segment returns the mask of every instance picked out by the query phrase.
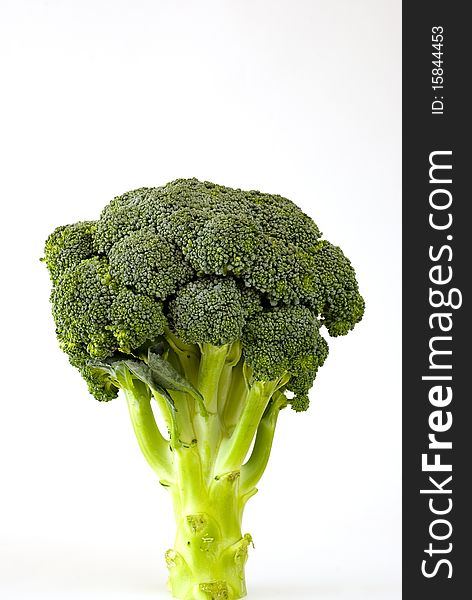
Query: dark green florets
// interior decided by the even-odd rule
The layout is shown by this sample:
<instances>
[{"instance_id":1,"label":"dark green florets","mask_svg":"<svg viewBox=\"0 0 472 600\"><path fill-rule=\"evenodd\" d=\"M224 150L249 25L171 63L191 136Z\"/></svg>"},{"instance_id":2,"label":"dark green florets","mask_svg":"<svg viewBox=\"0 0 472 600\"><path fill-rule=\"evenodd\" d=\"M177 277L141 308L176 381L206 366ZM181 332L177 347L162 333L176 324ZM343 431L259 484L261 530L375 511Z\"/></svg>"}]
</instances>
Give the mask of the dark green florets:
<instances>
[{"instance_id":1,"label":"dark green florets","mask_svg":"<svg viewBox=\"0 0 472 600\"><path fill-rule=\"evenodd\" d=\"M340 248L333 245L326 241L321 241L313 254L315 269L314 273L317 284L316 294L310 299L314 309L321 317L331 336L346 335L363 316L365 304L363 299L358 290L358 286L354 270L350 262L345 256Z\"/></svg>"},{"instance_id":2,"label":"dark green florets","mask_svg":"<svg viewBox=\"0 0 472 600\"><path fill-rule=\"evenodd\" d=\"M232 279L218 278L196 280L181 288L176 297L170 304L169 311L172 325L178 337L189 343L207 343L218 346L230 343L240 339L245 321L244 303L236 282Z\"/></svg>"},{"instance_id":3,"label":"dark green florets","mask_svg":"<svg viewBox=\"0 0 472 600\"><path fill-rule=\"evenodd\" d=\"M244 216L223 214L215 216L204 224L187 248L186 258L199 273L208 274L244 276L244 274L249 273L259 258L263 245L263 232L259 225L252 220Z\"/></svg>"},{"instance_id":4,"label":"dark green florets","mask_svg":"<svg viewBox=\"0 0 472 600\"><path fill-rule=\"evenodd\" d=\"M115 243L127 235L146 226L143 216L143 205L146 204L148 197L148 188L142 188L128 192L119 197L115 197L103 210L100 218L97 222L95 236L94 240L96 249L99 253L108 253Z\"/></svg>"},{"instance_id":5,"label":"dark green florets","mask_svg":"<svg viewBox=\"0 0 472 600\"><path fill-rule=\"evenodd\" d=\"M110 272L119 284L130 287L140 293L164 299L175 292L183 284L192 279L193 270L185 260L180 250L176 246L165 239L156 235L151 229L144 229L131 233L116 243L109 251Z\"/></svg>"},{"instance_id":6,"label":"dark green florets","mask_svg":"<svg viewBox=\"0 0 472 600\"><path fill-rule=\"evenodd\" d=\"M283 304L297 304L301 302L308 302L316 292L316 280L314 276L316 267L314 258L303 250L290 243L285 244L279 240L273 238L268 240L259 253L259 258L251 271L245 278L247 284L254 287L266 296L272 305Z\"/></svg>"},{"instance_id":7,"label":"dark green florets","mask_svg":"<svg viewBox=\"0 0 472 600\"><path fill-rule=\"evenodd\" d=\"M307 410L309 403L308 391L312 386L319 367L323 366L329 351L328 345L325 339L320 334L316 343L316 348L312 354L306 356L305 359L295 364L293 373L287 385L287 390L293 392L294 396L291 402L291 408L297 412L301 412Z\"/></svg>"},{"instance_id":8,"label":"dark green florets","mask_svg":"<svg viewBox=\"0 0 472 600\"><path fill-rule=\"evenodd\" d=\"M253 375L256 380L275 380L287 374L291 375L286 388L294 392L298 399L306 395L313 382L317 370L324 362L328 353L328 347L326 342L319 333L320 322L307 307L299 305L276 308L259 314L247 322L243 336L243 350L246 361L253 370Z\"/></svg>"},{"instance_id":9,"label":"dark green florets","mask_svg":"<svg viewBox=\"0 0 472 600\"><path fill-rule=\"evenodd\" d=\"M106 402L114 399L117 397L119 389L115 385L106 372L97 368L94 368L93 363L90 362L90 357L86 352L81 356L76 356L70 357L70 363L78 369L86 383L90 393L99 401Z\"/></svg>"},{"instance_id":10,"label":"dark green florets","mask_svg":"<svg viewBox=\"0 0 472 600\"><path fill-rule=\"evenodd\" d=\"M114 297L110 312L110 323L109 328L115 338L117 349L121 352L132 354L133 350L138 348L146 342L155 340L163 333L167 322L163 312L163 303L141 294L137 294L123 287Z\"/></svg>"},{"instance_id":11,"label":"dark green florets","mask_svg":"<svg viewBox=\"0 0 472 600\"><path fill-rule=\"evenodd\" d=\"M51 298L58 337L62 347L67 352L73 352L77 348L85 348L92 358L103 358L112 354L116 346L112 333L108 329L110 321L109 314L113 299L113 291L111 287L107 261L102 258L95 257L81 262L76 266L65 270L54 287Z\"/></svg>"},{"instance_id":12,"label":"dark green florets","mask_svg":"<svg viewBox=\"0 0 472 600\"><path fill-rule=\"evenodd\" d=\"M321 236L319 229L312 219L296 207L293 202L278 195L265 194L257 191L245 192L255 220L263 225L264 230L267 235L285 244L292 244L307 251L314 247Z\"/></svg>"},{"instance_id":13,"label":"dark green florets","mask_svg":"<svg viewBox=\"0 0 472 600\"><path fill-rule=\"evenodd\" d=\"M95 257L83 261L75 267L67 269L58 280L51 295L57 334L62 349L67 352L73 365L80 370L94 396L101 400L110 399L116 391L104 375L89 368L90 359L104 359L112 356L117 352L131 352L146 342L155 340L162 333L167 322L163 312L162 302L116 285L110 275L106 259L102 257Z\"/></svg>"},{"instance_id":14,"label":"dark green florets","mask_svg":"<svg viewBox=\"0 0 472 600\"><path fill-rule=\"evenodd\" d=\"M93 368L91 360L108 358L122 352L132 356L143 344L152 343L170 329L185 342L219 346L242 339L244 356L259 381L287 376L286 390L293 391L292 407L300 411L308 405L307 393L319 368L327 356L327 346L318 329L324 324L331 336L346 335L363 316L364 306L352 266L340 249L323 240L315 223L287 198L253 191L243 191L192 179L180 179L159 188L141 188L112 199L96 222L84 222L57 228L46 241L44 258L54 284L51 300L60 344L86 380L92 393L102 401L116 396L117 386L101 371Z\"/></svg>"},{"instance_id":15,"label":"dark green florets","mask_svg":"<svg viewBox=\"0 0 472 600\"><path fill-rule=\"evenodd\" d=\"M61 274L68 268L76 266L83 260L93 256L94 252L93 240L94 222L80 222L72 225L61 226L55 229L53 233L49 236L45 244L44 258L52 280L56 281Z\"/></svg>"}]
</instances>

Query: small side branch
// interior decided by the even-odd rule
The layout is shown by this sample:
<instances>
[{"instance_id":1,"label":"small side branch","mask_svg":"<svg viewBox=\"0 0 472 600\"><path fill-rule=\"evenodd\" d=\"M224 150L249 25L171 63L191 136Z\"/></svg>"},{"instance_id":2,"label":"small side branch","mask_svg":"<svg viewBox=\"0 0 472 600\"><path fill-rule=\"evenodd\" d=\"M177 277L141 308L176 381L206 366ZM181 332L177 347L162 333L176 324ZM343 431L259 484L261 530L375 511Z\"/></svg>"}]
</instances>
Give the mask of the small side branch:
<instances>
[{"instance_id":1,"label":"small side branch","mask_svg":"<svg viewBox=\"0 0 472 600\"><path fill-rule=\"evenodd\" d=\"M171 484L174 478L172 464L172 457L168 441L162 435L156 423L152 410L150 402L150 397L148 393L141 393L134 389L133 390L125 388L124 392L127 402L130 416L133 427L138 443L143 454L149 464L164 484Z\"/></svg>"},{"instance_id":2,"label":"small side branch","mask_svg":"<svg viewBox=\"0 0 472 600\"><path fill-rule=\"evenodd\" d=\"M224 425L226 436L230 437L239 420L240 415L246 403L247 396L250 388L245 372L248 367L242 358L231 370L231 378L229 388L227 392L227 396L221 403L224 407L221 412L222 418Z\"/></svg>"},{"instance_id":3,"label":"small side branch","mask_svg":"<svg viewBox=\"0 0 472 600\"><path fill-rule=\"evenodd\" d=\"M287 406L287 401L284 395L280 392L276 392L261 421L258 428L253 449L249 459L241 468L241 494L245 495L254 490L266 469L270 455L279 413L281 409Z\"/></svg>"},{"instance_id":4,"label":"small side branch","mask_svg":"<svg viewBox=\"0 0 472 600\"><path fill-rule=\"evenodd\" d=\"M238 470L242 464L248 452L255 434L268 403L272 395L277 388L279 382L261 382L255 381L252 385L248 394L246 402L238 422L230 438L224 441L221 446L220 453L217 464L216 473L220 475L230 471Z\"/></svg>"},{"instance_id":5,"label":"small side branch","mask_svg":"<svg viewBox=\"0 0 472 600\"><path fill-rule=\"evenodd\" d=\"M156 402L163 417L170 436L170 444L173 446L179 446L179 433L175 415L175 409L171 405L168 398L158 392L158 391L151 389L152 395Z\"/></svg>"},{"instance_id":6,"label":"small side branch","mask_svg":"<svg viewBox=\"0 0 472 600\"><path fill-rule=\"evenodd\" d=\"M201 355L199 372L198 377L198 388L204 399L206 408L209 413L217 413L218 390L221 374L224 368L230 347L232 346L226 345L219 347L213 346L209 344L202 344L201 349Z\"/></svg>"},{"instance_id":7,"label":"small side branch","mask_svg":"<svg viewBox=\"0 0 472 600\"><path fill-rule=\"evenodd\" d=\"M165 331L165 337L170 347L170 351L174 356L177 362L181 367L185 376L192 385L197 386L198 373L200 361L200 350L198 346L193 344L187 344L182 341L176 335L172 333L170 329L166 328Z\"/></svg>"},{"instance_id":8,"label":"small side branch","mask_svg":"<svg viewBox=\"0 0 472 600\"><path fill-rule=\"evenodd\" d=\"M201 354L198 378L198 389L204 400L205 414L197 413L194 418L194 428L200 454L205 465L205 477L211 478L212 474L213 457L221 439L221 426L218 411L218 391L221 375L224 369L228 353L232 345L226 345L218 347L205 343L200 345Z\"/></svg>"}]
</instances>

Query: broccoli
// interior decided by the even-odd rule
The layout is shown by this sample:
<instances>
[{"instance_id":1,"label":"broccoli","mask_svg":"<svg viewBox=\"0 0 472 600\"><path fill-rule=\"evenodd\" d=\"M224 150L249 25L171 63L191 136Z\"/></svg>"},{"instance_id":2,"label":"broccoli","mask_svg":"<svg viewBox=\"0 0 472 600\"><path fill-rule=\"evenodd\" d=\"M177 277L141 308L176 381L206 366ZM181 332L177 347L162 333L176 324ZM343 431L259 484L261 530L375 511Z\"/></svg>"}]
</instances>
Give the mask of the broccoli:
<instances>
[{"instance_id":1,"label":"broccoli","mask_svg":"<svg viewBox=\"0 0 472 600\"><path fill-rule=\"evenodd\" d=\"M145 458L173 499L177 525L175 547L166 553L170 592L179 599L237 599L246 595L244 569L252 537L241 532L243 510L249 498L254 495L267 464L280 411L288 406L300 413L309 407L308 391L328 354L328 345L321 333L325 330L332 336L346 335L363 316L364 306L353 268L341 249L322 239L316 224L288 199L255 191L243 191L192 179L180 179L158 188L140 188L113 199L104 209L99 219L58 227L46 240L44 257L52 282L51 304L59 344L86 381L89 391L98 401L110 401L123 391L136 437ZM153 406L161 412L168 431L161 431L155 422Z\"/></svg>"}]
</instances>

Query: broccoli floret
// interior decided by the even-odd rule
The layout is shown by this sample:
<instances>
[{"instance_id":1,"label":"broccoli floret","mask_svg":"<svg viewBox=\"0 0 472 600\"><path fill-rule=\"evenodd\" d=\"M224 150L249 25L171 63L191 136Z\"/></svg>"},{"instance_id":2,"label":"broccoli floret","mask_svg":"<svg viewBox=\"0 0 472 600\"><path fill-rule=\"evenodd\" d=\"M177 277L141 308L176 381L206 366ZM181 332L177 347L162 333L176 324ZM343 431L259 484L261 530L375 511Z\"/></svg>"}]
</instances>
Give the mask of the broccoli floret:
<instances>
[{"instance_id":1,"label":"broccoli floret","mask_svg":"<svg viewBox=\"0 0 472 600\"><path fill-rule=\"evenodd\" d=\"M186 342L194 344L207 343L216 346L222 346L240 339L245 320L244 303L236 282L232 279L207 278L191 282L182 287L169 305L169 313L173 328L177 336Z\"/></svg>"},{"instance_id":2,"label":"broccoli floret","mask_svg":"<svg viewBox=\"0 0 472 600\"><path fill-rule=\"evenodd\" d=\"M76 266L65 270L54 287L51 297L58 338L62 349L68 353L72 363L79 368L93 394L97 399L102 400L102 394L93 392L95 387L90 383L95 380L87 366L87 359L102 359L113 356L117 352L131 353L148 341L154 341L162 334L167 323L163 310L162 302L120 286L111 277L106 259L97 256L83 261Z\"/></svg>"},{"instance_id":3,"label":"broccoli floret","mask_svg":"<svg viewBox=\"0 0 472 600\"><path fill-rule=\"evenodd\" d=\"M48 268L52 281L56 281L61 274L68 268L76 266L83 260L92 257L94 253L93 240L94 222L81 222L71 225L61 226L55 229L53 233L49 236L45 243L44 260Z\"/></svg>"},{"instance_id":4,"label":"broccoli floret","mask_svg":"<svg viewBox=\"0 0 472 600\"><path fill-rule=\"evenodd\" d=\"M311 300L313 308L321 317L331 336L346 335L362 318L365 306L364 301L358 290L358 286L354 270L350 262L345 256L340 248L333 245L326 241L320 241L313 254L314 264L318 286L317 292Z\"/></svg>"},{"instance_id":5,"label":"broccoli floret","mask_svg":"<svg viewBox=\"0 0 472 600\"><path fill-rule=\"evenodd\" d=\"M255 221L244 216L223 214L214 217L205 222L192 241L187 250L186 257L198 272L205 274L227 275L229 273L238 277L248 273L258 260L263 244L263 231Z\"/></svg>"},{"instance_id":6,"label":"broccoli floret","mask_svg":"<svg viewBox=\"0 0 472 600\"><path fill-rule=\"evenodd\" d=\"M167 321L163 311L162 302L141 294L137 294L128 289L122 288L116 293L109 311L110 317L110 323L108 327L116 340L117 348L120 352L132 354L134 350L140 347L148 341L156 340L163 334Z\"/></svg>"},{"instance_id":7,"label":"broccoli floret","mask_svg":"<svg viewBox=\"0 0 472 600\"><path fill-rule=\"evenodd\" d=\"M166 552L171 593L178 598L213 597L235 599L245 595L244 567L251 536L241 534L242 513L247 499L257 491L256 487L266 467L280 410L289 405L298 413L309 407L309 391L329 352L324 335L346 335L363 316L364 304L352 266L340 248L323 239L317 225L289 199L256 191L244 191L193 179L180 179L158 188L141 188L112 199L97 221L86 221L57 228L46 241L44 257L53 285L51 301L59 344L84 379L91 394L99 401L113 400L121 390L126 399L134 431L143 454L174 500L178 531L174 549ZM165 432L156 424L151 399L163 417Z\"/></svg>"},{"instance_id":8,"label":"broccoli floret","mask_svg":"<svg viewBox=\"0 0 472 600\"><path fill-rule=\"evenodd\" d=\"M77 348L76 352L69 354L70 361L73 366L79 369L79 371L86 383L89 391L93 397L102 402L107 402L113 400L118 396L119 388L111 378L109 371L104 370L93 364L88 353Z\"/></svg>"},{"instance_id":9,"label":"broccoli floret","mask_svg":"<svg viewBox=\"0 0 472 600\"><path fill-rule=\"evenodd\" d=\"M108 253L114 244L127 235L142 228L145 222L144 215L144 208L149 201L150 191L146 188L142 188L123 194L122 196L116 197L108 204L102 212L101 216L97 223L94 239L95 247L99 253Z\"/></svg>"},{"instance_id":10,"label":"broccoli floret","mask_svg":"<svg viewBox=\"0 0 472 600\"><path fill-rule=\"evenodd\" d=\"M317 293L317 284L314 258L303 250L290 243L284 244L281 240L272 238L264 246L259 255L259 259L252 270L245 277L246 284L253 287L263 293L268 299L272 305L283 304L297 304L301 302L309 302Z\"/></svg>"},{"instance_id":11,"label":"broccoli floret","mask_svg":"<svg viewBox=\"0 0 472 600\"><path fill-rule=\"evenodd\" d=\"M114 294L108 269L108 263L104 258L93 257L79 262L76 266L66 269L59 278L52 291L51 300L57 333L61 346L67 353L69 349L73 352L79 347L86 349L90 356L94 358L103 358L112 355L117 348L115 340L109 329L109 314Z\"/></svg>"},{"instance_id":12,"label":"broccoli floret","mask_svg":"<svg viewBox=\"0 0 472 600\"><path fill-rule=\"evenodd\" d=\"M179 248L164 238L158 236L150 229L142 229L131 233L114 244L109 251L110 273L121 285L130 287L140 293L163 299L176 292L179 287L192 279L194 271L185 260Z\"/></svg>"},{"instance_id":13,"label":"broccoli floret","mask_svg":"<svg viewBox=\"0 0 472 600\"><path fill-rule=\"evenodd\" d=\"M248 365L253 368L253 375L256 380L265 381L275 380L285 374L291 375L286 388L296 393L296 397L306 396L313 383L318 367L323 364L328 352L328 347L326 342L319 333L320 322L307 307L299 305L276 308L259 314L248 322L244 330L243 343L243 352ZM295 397L292 407L299 406Z\"/></svg>"}]
</instances>

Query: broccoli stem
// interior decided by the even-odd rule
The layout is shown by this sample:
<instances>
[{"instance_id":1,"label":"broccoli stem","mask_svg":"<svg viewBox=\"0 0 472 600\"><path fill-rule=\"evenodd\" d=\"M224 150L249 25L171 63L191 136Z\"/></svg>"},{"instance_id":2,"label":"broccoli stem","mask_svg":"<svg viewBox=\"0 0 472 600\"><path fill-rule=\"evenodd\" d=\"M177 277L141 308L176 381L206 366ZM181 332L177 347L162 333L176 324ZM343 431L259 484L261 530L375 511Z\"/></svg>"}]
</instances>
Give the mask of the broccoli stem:
<instances>
[{"instance_id":1,"label":"broccoli stem","mask_svg":"<svg viewBox=\"0 0 472 600\"><path fill-rule=\"evenodd\" d=\"M216 472L219 475L239 469L243 462L248 452L264 412L273 393L277 388L278 382L263 382L255 381L251 386L243 409L238 422L231 436L223 441L221 445L221 450L217 459Z\"/></svg>"},{"instance_id":2,"label":"broccoli stem","mask_svg":"<svg viewBox=\"0 0 472 600\"><path fill-rule=\"evenodd\" d=\"M190 445L196 439L196 435L194 425L193 426L195 411L195 400L187 393L173 390L170 394L174 400L176 411L175 415L176 427L179 437L179 441L186 445Z\"/></svg>"},{"instance_id":3,"label":"broccoli stem","mask_svg":"<svg viewBox=\"0 0 472 600\"><path fill-rule=\"evenodd\" d=\"M173 446L177 446L180 442L180 435L174 412L168 404L168 402L165 397L155 390L153 388L151 391L152 395L156 401L160 411L163 417L169 433L170 437L170 444Z\"/></svg>"},{"instance_id":4,"label":"broccoli stem","mask_svg":"<svg viewBox=\"0 0 472 600\"><path fill-rule=\"evenodd\" d=\"M249 391L249 386L244 373L244 361L242 358L231 370L231 380L227 395L222 408L223 421L226 429L227 437L231 435L238 421Z\"/></svg>"},{"instance_id":5,"label":"broccoli stem","mask_svg":"<svg viewBox=\"0 0 472 600\"><path fill-rule=\"evenodd\" d=\"M267 466L279 412L287 403L285 396L279 390L288 381L285 376L273 381L253 381L251 370L245 366L239 343L219 347L201 343L198 356L193 348L185 348L172 339L172 349L168 355L177 369L179 363L185 373L191 375L204 401L206 411L202 411L190 393L169 389L174 405L166 397L125 371L120 380L125 392L135 433L143 454L172 496L177 529L174 548L166 552L166 560L169 570L169 587L175 597L184 600L239 599L246 595L244 567L247 559L247 551L252 539L249 534L242 535L241 525L244 508L248 499L257 491L255 487ZM150 403L152 396L156 399L170 433L170 440L166 440L157 427ZM247 462L243 464L253 441L254 447Z\"/></svg>"},{"instance_id":6,"label":"broccoli stem","mask_svg":"<svg viewBox=\"0 0 472 600\"><path fill-rule=\"evenodd\" d=\"M173 595L181 600L238 599L246 595L245 575L244 569L247 558L247 549L252 540L249 534L243 536L241 532L241 523L244 504L239 492L239 472L229 474L208 484L203 475L204 470L198 449L194 446L189 448L182 447L175 452L176 468L178 475L178 485L172 489L177 530L174 548L166 552L166 560L169 571L169 587Z\"/></svg>"},{"instance_id":7,"label":"broccoli stem","mask_svg":"<svg viewBox=\"0 0 472 600\"><path fill-rule=\"evenodd\" d=\"M241 493L244 495L252 492L261 478L265 471L271 452L277 421L281 409L287 406L287 401L284 395L280 392L276 392L265 413L258 427L253 449L248 460L241 468Z\"/></svg>"},{"instance_id":8,"label":"broccoli stem","mask_svg":"<svg viewBox=\"0 0 472 600\"><path fill-rule=\"evenodd\" d=\"M175 477L169 443L163 436L157 426L152 410L150 402L150 394L147 388L140 389L136 386L132 388L123 388L129 411L130 416L134 431L136 437L140 448L144 456L151 467L155 471L163 485L169 485L174 481Z\"/></svg>"},{"instance_id":9,"label":"broccoli stem","mask_svg":"<svg viewBox=\"0 0 472 600\"><path fill-rule=\"evenodd\" d=\"M198 345L187 344L178 338L166 327L165 333L165 337L182 368L183 373L190 383L196 386L198 382L198 376L200 361L200 351Z\"/></svg>"},{"instance_id":10,"label":"broccoli stem","mask_svg":"<svg viewBox=\"0 0 472 600\"><path fill-rule=\"evenodd\" d=\"M218 388L222 371L225 365L227 354L228 356L229 345L218 347L207 344L202 344L201 351L202 351L198 377L198 388L205 400L205 404L206 408L209 413L216 413L218 406Z\"/></svg>"},{"instance_id":11,"label":"broccoli stem","mask_svg":"<svg viewBox=\"0 0 472 600\"><path fill-rule=\"evenodd\" d=\"M218 411L218 388L230 345L218 347L202 343L200 365L198 379L198 388L204 399L205 406L208 414L204 416L198 413L195 415L194 422L198 445L205 467L205 474L210 480L213 476L213 459L221 440L222 432L222 425Z\"/></svg>"}]
</instances>

